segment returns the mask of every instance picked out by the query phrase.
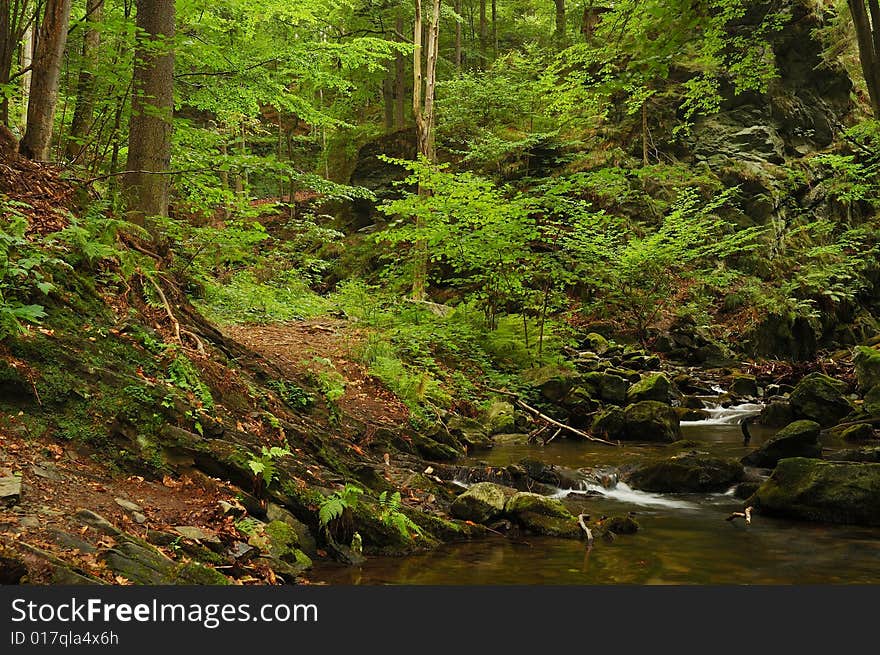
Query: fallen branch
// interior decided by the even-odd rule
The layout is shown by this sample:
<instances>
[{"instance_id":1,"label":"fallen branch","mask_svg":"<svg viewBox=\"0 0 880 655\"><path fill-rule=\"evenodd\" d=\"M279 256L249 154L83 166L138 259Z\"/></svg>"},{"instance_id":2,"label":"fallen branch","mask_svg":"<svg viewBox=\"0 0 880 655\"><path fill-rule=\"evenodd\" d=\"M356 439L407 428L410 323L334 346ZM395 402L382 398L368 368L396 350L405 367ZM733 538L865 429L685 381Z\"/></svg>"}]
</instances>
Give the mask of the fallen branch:
<instances>
[{"instance_id":1,"label":"fallen branch","mask_svg":"<svg viewBox=\"0 0 880 655\"><path fill-rule=\"evenodd\" d=\"M618 446L619 444L599 438L577 429L560 422L546 415L517 398L515 402L519 406L544 421L566 431L591 441L602 443L612 446Z\"/></svg>"},{"instance_id":2,"label":"fallen branch","mask_svg":"<svg viewBox=\"0 0 880 655\"><path fill-rule=\"evenodd\" d=\"M587 526L585 520L588 516L582 513L578 515L578 523L581 528L584 532L586 536L587 540L587 549L591 548L593 543L593 536L591 530Z\"/></svg>"},{"instance_id":3,"label":"fallen branch","mask_svg":"<svg viewBox=\"0 0 880 655\"><path fill-rule=\"evenodd\" d=\"M563 430L559 427L556 431L550 438L543 442L544 445L546 445L553 441L562 431Z\"/></svg>"},{"instance_id":4,"label":"fallen branch","mask_svg":"<svg viewBox=\"0 0 880 655\"><path fill-rule=\"evenodd\" d=\"M746 508L744 512L733 512L724 520L728 521L732 521L738 518L744 518L747 525L751 523L751 513L753 508L750 506Z\"/></svg>"}]
</instances>

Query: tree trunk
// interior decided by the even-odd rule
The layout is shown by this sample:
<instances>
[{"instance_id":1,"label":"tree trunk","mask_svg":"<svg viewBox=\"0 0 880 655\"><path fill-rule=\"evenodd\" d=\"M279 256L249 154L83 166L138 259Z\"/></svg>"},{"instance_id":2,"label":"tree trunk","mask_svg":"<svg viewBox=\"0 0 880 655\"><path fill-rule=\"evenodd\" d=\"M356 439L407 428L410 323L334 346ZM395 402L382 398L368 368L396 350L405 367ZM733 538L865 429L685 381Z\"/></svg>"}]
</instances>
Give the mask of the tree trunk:
<instances>
[{"instance_id":1,"label":"tree trunk","mask_svg":"<svg viewBox=\"0 0 880 655\"><path fill-rule=\"evenodd\" d=\"M95 69L97 68L100 44L100 32L96 26L102 21L102 16L104 0L87 0L86 9L86 18L88 25L83 41L82 54L82 62L78 79L76 104L71 124L66 150L66 154L69 160L74 160L78 158L84 146L85 139L90 131L92 123L95 103Z\"/></svg>"},{"instance_id":2,"label":"tree trunk","mask_svg":"<svg viewBox=\"0 0 880 655\"><path fill-rule=\"evenodd\" d=\"M566 23L565 0L554 0L555 8L555 26L554 39L560 47L564 46L566 42Z\"/></svg>"},{"instance_id":3,"label":"tree trunk","mask_svg":"<svg viewBox=\"0 0 880 655\"><path fill-rule=\"evenodd\" d=\"M34 29L32 24L26 30L24 34L21 46L21 70L26 71L22 75L21 89L22 99L22 111L19 120L20 131L23 135L26 130L27 126L27 106L29 102L31 87L32 72L28 69L33 65L34 45Z\"/></svg>"},{"instance_id":4,"label":"tree trunk","mask_svg":"<svg viewBox=\"0 0 880 655\"><path fill-rule=\"evenodd\" d=\"M132 94L131 118L129 130L129 147L124 182L128 219L143 226L149 216L168 216L168 192L167 173L170 162L173 104L173 83L174 61L173 41L175 30L175 0L137 0L137 26L141 35L136 46Z\"/></svg>"},{"instance_id":5,"label":"tree trunk","mask_svg":"<svg viewBox=\"0 0 880 655\"><path fill-rule=\"evenodd\" d=\"M454 63L456 71L460 73L462 66L462 26L460 21L456 20L455 24L454 51ZM461 19L461 0L455 0L454 7L455 12Z\"/></svg>"},{"instance_id":6,"label":"tree trunk","mask_svg":"<svg viewBox=\"0 0 880 655\"><path fill-rule=\"evenodd\" d=\"M436 81L436 68L439 40L440 0L433 0L433 8L431 20L427 27L427 47L424 64L425 68L424 77L422 71L422 30L423 24L420 0L415 0L414 46L413 63L413 112L416 123L419 155L431 162L435 161L434 128L434 100ZM413 275L412 298L419 301L424 300L427 283L427 268L428 258L427 243L419 238L413 246ZM418 191L419 195L425 196L430 192L420 185ZM417 218L416 229L425 228L422 218ZM421 99L424 85L424 100Z\"/></svg>"},{"instance_id":7,"label":"tree trunk","mask_svg":"<svg viewBox=\"0 0 880 655\"><path fill-rule=\"evenodd\" d=\"M43 20L40 26L33 64L31 90L28 105L26 132L19 146L20 153L29 159L44 160L49 159L50 149L63 53L66 43L71 10L71 0L47 0Z\"/></svg>"},{"instance_id":8,"label":"tree trunk","mask_svg":"<svg viewBox=\"0 0 880 655\"><path fill-rule=\"evenodd\" d=\"M479 46L480 68L485 69L487 65L487 23L486 0L480 0L479 7Z\"/></svg>"},{"instance_id":9,"label":"tree trunk","mask_svg":"<svg viewBox=\"0 0 880 655\"><path fill-rule=\"evenodd\" d=\"M395 73L393 69L389 66L383 79L382 91L384 110L384 121L386 129L390 131L394 126L394 81Z\"/></svg>"},{"instance_id":10,"label":"tree trunk","mask_svg":"<svg viewBox=\"0 0 880 655\"><path fill-rule=\"evenodd\" d=\"M872 107L875 117L880 117L880 2L876 0L867 0L867 7L865 0L848 0L851 14L856 32L860 61L867 86Z\"/></svg>"},{"instance_id":11,"label":"tree trunk","mask_svg":"<svg viewBox=\"0 0 880 655\"><path fill-rule=\"evenodd\" d=\"M395 60L395 110L394 123L397 128L403 128L405 124L405 62L403 53L397 52ZM398 8L395 19L395 27L397 34L397 39L403 41L404 19L402 8Z\"/></svg>"},{"instance_id":12,"label":"tree trunk","mask_svg":"<svg viewBox=\"0 0 880 655\"><path fill-rule=\"evenodd\" d=\"M498 39L497 24L496 20L497 16L497 4L496 0L491 0L491 28L492 46L493 60L498 58Z\"/></svg>"}]
</instances>

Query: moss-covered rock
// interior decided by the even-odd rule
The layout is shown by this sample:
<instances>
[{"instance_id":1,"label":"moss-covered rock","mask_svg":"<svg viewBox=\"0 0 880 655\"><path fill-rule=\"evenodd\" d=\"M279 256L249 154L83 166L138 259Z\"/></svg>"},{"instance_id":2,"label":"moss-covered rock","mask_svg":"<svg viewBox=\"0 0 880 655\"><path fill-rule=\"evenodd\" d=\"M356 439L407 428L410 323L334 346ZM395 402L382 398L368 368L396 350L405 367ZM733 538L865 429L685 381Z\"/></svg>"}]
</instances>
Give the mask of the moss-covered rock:
<instances>
[{"instance_id":1,"label":"moss-covered rock","mask_svg":"<svg viewBox=\"0 0 880 655\"><path fill-rule=\"evenodd\" d=\"M844 395L846 388L846 384L821 373L812 373L803 378L796 386L790 397L790 401L796 417L808 419L817 422L823 427L828 427L834 425L851 412L853 408Z\"/></svg>"},{"instance_id":2,"label":"moss-covered rock","mask_svg":"<svg viewBox=\"0 0 880 655\"><path fill-rule=\"evenodd\" d=\"M864 398L864 404L863 406L865 411L872 416L880 416L880 384L877 384L867 392Z\"/></svg>"},{"instance_id":3,"label":"moss-covered rock","mask_svg":"<svg viewBox=\"0 0 880 655\"><path fill-rule=\"evenodd\" d=\"M880 463L880 447L872 446L859 448L849 449L844 449L830 454L827 458L830 461L867 462L876 463Z\"/></svg>"},{"instance_id":4,"label":"moss-covered rock","mask_svg":"<svg viewBox=\"0 0 880 655\"><path fill-rule=\"evenodd\" d=\"M624 440L653 441L671 443L681 438L680 421L678 415L672 407L657 401L643 401L628 406L624 411L625 427Z\"/></svg>"},{"instance_id":5,"label":"moss-covered rock","mask_svg":"<svg viewBox=\"0 0 880 655\"><path fill-rule=\"evenodd\" d=\"M775 400L764 406L761 411L759 421L763 426L778 428L784 427L795 420L794 411L788 401Z\"/></svg>"},{"instance_id":6,"label":"moss-covered rock","mask_svg":"<svg viewBox=\"0 0 880 655\"><path fill-rule=\"evenodd\" d=\"M728 390L731 395L738 397L757 397L758 393L757 381L754 375L740 373L734 375Z\"/></svg>"},{"instance_id":7,"label":"moss-covered rock","mask_svg":"<svg viewBox=\"0 0 880 655\"><path fill-rule=\"evenodd\" d=\"M489 435L493 435L501 433L510 433L515 431L515 410L513 405L506 401L496 400L489 403L480 416L480 422Z\"/></svg>"},{"instance_id":8,"label":"moss-covered rock","mask_svg":"<svg viewBox=\"0 0 880 655\"><path fill-rule=\"evenodd\" d=\"M745 503L756 508L761 513L798 519L860 525L880 526L880 464L829 462L805 458L790 458L781 460L773 473Z\"/></svg>"},{"instance_id":9,"label":"moss-covered rock","mask_svg":"<svg viewBox=\"0 0 880 655\"><path fill-rule=\"evenodd\" d=\"M542 535L564 537L577 537L580 533L580 528L575 518L559 500L533 493L519 492L507 499L504 510L506 515L530 532Z\"/></svg>"},{"instance_id":10,"label":"moss-covered rock","mask_svg":"<svg viewBox=\"0 0 880 655\"><path fill-rule=\"evenodd\" d=\"M874 428L870 425L865 423L846 427L839 432L839 437L844 441L850 443L859 443L874 440Z\"/></svg>"},{"instance_id":11,"label":"moss-covered rock","mask_svg":"<svg viewBox=\"0 0 880 655\"><path fill-rule=\"evenodd\" d=\"M684 407L675 407L674 409L679 417L680 421L701 421L710 418L711 414L707 411L703 409L692 409Z\"/></svg>"},{"instance_id":12,"label":"moss-covered rock","mask_svg":"<svg viewBox=\"0 0 880 655\"><path fill-rule=\"evenodd\" d=\"M672 385L666 376L660 372L646 375L638 382L629 388L626 397L627 402L631 404L643 401L655 401L668 404L672 402Z\"/></svg>"},{"instance_id":13,"label":"moss-covered rock","mask_svg":"<svg viewBox=\"0 0 880 655\"><path fill-rule=\"evenodd\" d=\"M616 405L625 405L629 383L625 378L613 374L607 373L592 372L584 375L581 381L581 386L587 390L590 397L600 399L605 402Z\"/></svg>"},{"instance_id":14,"label":"moss-covered rock","mask_svg":"<svg viewBox=\"0 0 880 655\"><path fill-rule=\"evenodd\" d=\"M498 517L504 512L506 500L516 493L516 489L488 482L480 482L472 486L454 500L450 507L450 512L453 517L477 523L485 523Z\"/></svg>"},{"instance_id":15,"label":"moss-covered rock","mask_svg":"<svg viewBox=\"0 0 880 655\"><path fill-rule=\"evenodd\" d=\"M814 421L800 420L791 423L754 451L741 459L742 463L748 466L771 468L775 466L779 460L793 457L816 458L821 457L821 447L819 443L820 425Z\"/></svg>"},{"instance_id":16,"label":"moss-covered rock","mask_svg":"<svg viewBox=\"0 0 880 655\"><path fill-rule=\"evenodd\" d=\"M853 362L854 361L856 377L859 389L865 392L879 385L880 385L880 349L864 346L855 347Z\"/></svg>"},{"instance_id":17,"label":"moss-covered rock","mask_svg":"<svg viewBox=\"0 0 880 655\"><path fill-rule=\"evenodd\" d=\"M672 493L681 492L718 492L725 491L743 478L744 469L740 462L694 453L685 453L661 461L639 466L627 475L628 482L634 487L648 491Z\"/></svg>"},{"instance_id":18,"label":"moss-covered rock","mask_svg":"<svg viewBox=\"0 0 880 655\"><path fill-rule=\"evenodd\" d=\"M611 346L610 342L604 337L598 333L592 332L584 336L581 340L581 346L597 354L601 355L607 352Z\"/></svg>"},{"instance_id":19,"label":"moss-covered rock","mask_svg":"<svg viewBox=\"0 0 880 655\"><path fill-rule=\"evenodd\" d=\"M489 436L491 430L489 421L477 420L453 414L447 421L446 429L440 426L434 436L440 442L439 435L447 429L452 438L447 444L455 447L456 443L464 444L470 450L487 449L492 447L492 442ZM513 426L513 418L511 412L509 427Z\"/></svg>"},{"instance_id":20,"label":"moss-covered rock","mask_svg":"<svg viewBox=\"0 0 880 655\"><path fill-rule=\"evenodd\" d=\"M634 534L640 530L640 525L632 516L626 515L615 515L601 522L599 527L603 533L611 532L617 535L625 535Z\"/></svg>"},{"instance_id":21,"label":"moss-covered rock","mask_svg":"<svg viewBox=\"0 0 880 655\"><path fill-rule=\"evenodd\" d=\"M592 433L596 435L601 435L613 440L621 440L625 439L626 427L625 415L624 410L618 407L610 407L598 413L594 418L591 429Z\"/></svg>"}]
</instances>

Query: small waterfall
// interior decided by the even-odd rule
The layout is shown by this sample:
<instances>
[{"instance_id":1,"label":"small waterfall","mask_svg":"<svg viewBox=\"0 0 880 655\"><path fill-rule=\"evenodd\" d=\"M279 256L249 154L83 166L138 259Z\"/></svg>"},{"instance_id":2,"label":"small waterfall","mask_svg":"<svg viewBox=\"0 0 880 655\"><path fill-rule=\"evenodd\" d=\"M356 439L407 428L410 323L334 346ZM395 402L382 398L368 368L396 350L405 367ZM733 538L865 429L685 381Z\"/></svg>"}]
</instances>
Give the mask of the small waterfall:
<instances>
[{"instance_id":1,"label":"small waterfall","mask_svg":"<svg viewBox=\"0 0 880 655\"><path fill-rule=\"evenodd\" d=\"M733 425L741 423L744 418L759 415L764 405L757 403L744 403L724 408L717 404L704 409L710 414L709 418L695 421L681 421L681 425Z\"/></svg>"},{"instance_id":2,"label":"small waterfall","mask_svg":"<svg viewBox=\"0 0 880 655\"><path fill-rule=\"evenodd\" d=\"M698 506L692 503L672 498L662 495L633 489L623 482L617 482L613 487L608 488L593 484L584 484L581 489L559 489L552 497L561 499L573 494L588 492L598 493L607 498L630 504L646 507L662 507L676 509L698 509Z\"/></svg>"}]
</instances>

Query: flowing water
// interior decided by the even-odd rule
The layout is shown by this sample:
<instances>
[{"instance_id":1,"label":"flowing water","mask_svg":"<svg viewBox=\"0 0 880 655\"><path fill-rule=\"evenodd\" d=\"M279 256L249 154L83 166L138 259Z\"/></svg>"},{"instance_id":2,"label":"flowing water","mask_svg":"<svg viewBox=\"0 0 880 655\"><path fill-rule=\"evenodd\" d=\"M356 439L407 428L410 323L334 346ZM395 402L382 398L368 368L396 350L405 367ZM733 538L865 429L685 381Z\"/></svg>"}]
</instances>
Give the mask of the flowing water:
<instances>
[{"instance_id":1,"label":"flowing water","mask_svg":"<svg viewBox=\"0 0 880 655\"><path fill-rule=\"evenodd\" d=\"M437 585L532 584L773 584L880 583L880 529L782 520L756 515L749 526L742 520L724 521L730 513L741 509L741 501L728 494L653 494L631 489L621 482L611 489L594 488L605 495L585 498L560 489L556 494L577 503L577 510L597 516L633 512L642 529L636 534L619 536L610 543L598 538L589 551L583 541L533 537L517 541L501 537L444 546L431 552L403 558L372 557L361 567L349 568L322 564L313 571L312 580L340 584L414 584ZM500 466L530 458L571 468L611 467L669 455L668 447L646 445L617 448L569 440L557 440L544 447L533 445L501 445L471 461ZM739 421L760 411L760 405L745 405L730 409L714 408L708 420L682 423L683 437L699 443L695 448L718 456L739 458L775 432L752 426L752 446L743 447Z\"/></svg>"}]
</instances>

